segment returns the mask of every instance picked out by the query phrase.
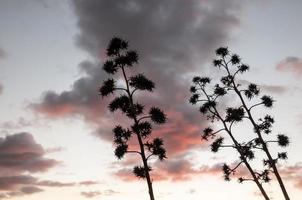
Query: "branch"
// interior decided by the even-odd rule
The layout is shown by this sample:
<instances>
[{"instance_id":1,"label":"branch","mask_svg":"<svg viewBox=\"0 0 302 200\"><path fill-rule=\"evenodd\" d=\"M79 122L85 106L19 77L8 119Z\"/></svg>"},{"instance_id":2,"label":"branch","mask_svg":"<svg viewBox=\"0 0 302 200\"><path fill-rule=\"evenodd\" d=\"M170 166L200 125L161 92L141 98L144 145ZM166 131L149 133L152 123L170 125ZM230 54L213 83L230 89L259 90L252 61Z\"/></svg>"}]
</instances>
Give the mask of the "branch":
<instances>
[{"instance_id":1,"label":"branch","mask_svg":"<svg viewBox=\"0 0 302 200\"><path fill-rule=\"evenodd\" d=\"M201 102L207 102L209 100L203 99L199 99L196 101Z\"/></svg>"},{"instance_id":2,"label":"branch","mask_svg":"<svg viewBox=\"0 0 302 200\"><path fill-rule=\"evenodd\" d=\"M263 104L263 102L259 103L258 103L252 106L248 109L250 111L252 108Z\"/></svg>"},{"instance_id":3,"label":"branch","mask_svg":"<svg viewBox=\"0 0 302 200\"><path fill-rule=\"evenodd\" d=\"M264 142L266 143L277 143L279 141L269 140L267 141Z\"/></svg>"},{"instance_id":4,"label":"branch","mask_svg":"<svg viewBox=\"0 0 302 200\"><path fill-rule=\"evenodd\" d=\"M151 157L155 155L153 153L149 155L146 157L146 161L147 160Z\"/></svg>"},{"instance_id":5,"label":"branch","mask_svg":"<svg viewBox=\"0 0 302 200\"><path fill-rule=\"evenodd\" d=\"M220 145L220 147L226 147L237 148L235 146L231 145Z\"/></svg>"},{"instance_id":6,"label":"branch","mask_svg":"<svg viewBox=\"0 0 302 200\"><path fill-rule=\"evenodd\" d=\"M243 178L241 179L243 183L243 181L254 181L255 183L255 180L250 178ZM261 184L260 181L259 183Z\"/></svg>"},{"instance_id":7,"label":"branch","mask_svg":"<svg viewBox=\"0 0 302 200\"><path fill-rule=\"evenodd\" d=\"M232 125L233 125L235 121L233 120L230 124L229 129L230 133L232 131L231 128L232 130Z\"/></svg>"},{"instance_id":8,"label":"branch","mask_svg":"<svg viewBox=\"0 0 302 200\"><path fill-rule=\"evenodd\" d=\"M151 115L146 115L148 116L144 116L138 119L137 122L140 122L141 120L151 118Z\"/></svg>"},{"instance_id":9,"label":"branch","mask_svg":"<svg viewBox=\"0 0 302 200\"><path fill-rule=\"evenodd\" d=\"M235 171L243 162L244 161L240 161L233 169L231 169L232 172L236 172Z\"/></svg>"},{"instance_id":10,"label":"branch","mask_svg":"<svg viewBox=\"0 0 302 200\"><path fill-rule=\"evenodd\" d=\"M136 153L141 155L141 152L132 150L133 151L126 151L126 153Z\"/></svg>"},{"instance_id":11,"label":"branch","mask_svg":"<svg viewBox=\"0 0 302 200\"><path fill-rule=\"evenodd\" d=\"M216 134L222 131L227 131L225 130L227 129L223 128L217 131L212 133L212 135Z\"/></svg>"},{"instance_id":12,"label":"branch","mask_svg":"<svg viewBox=\"0 0 302 200\"><path fill-rule=\"evenodd\" d=\"M127 93L127 89L123 88L121 88L117 87L119 88L115 88L115 90L119 90L126 91Z\"/></svg>"},{"instance_id":13,"label":"branch","mask_svg":"<svg viewBox=\"0 0 302 200\"><path fill-rule=\"evenodd\" d=\"M134 92L138 90L136 87L131 93L130 96L132 97L133 96Z\"/></svg>"}]
</instances>

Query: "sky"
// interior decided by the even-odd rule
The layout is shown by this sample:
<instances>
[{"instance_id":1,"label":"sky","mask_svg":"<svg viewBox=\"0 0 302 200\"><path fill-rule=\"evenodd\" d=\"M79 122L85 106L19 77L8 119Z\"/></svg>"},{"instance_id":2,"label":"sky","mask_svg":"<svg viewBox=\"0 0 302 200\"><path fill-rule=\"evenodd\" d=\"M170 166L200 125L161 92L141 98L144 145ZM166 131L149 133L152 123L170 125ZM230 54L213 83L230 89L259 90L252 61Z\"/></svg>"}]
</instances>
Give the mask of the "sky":
<instances>
[{"instance_id":1,"label":"sky","mask_svg":"<svg viewBox=\"0 0 302 200\"><path fill-rule=\"evenodd\" d=\"M162 162L152 160L153 168L152 175L155 196L157 200L188 199L243 199L262 199L254 183L248 182L241 184L234 178L229 182L224 182L221 167L223 162L236 163L238 159L233 151L223 150L215 154L210 151L210 143L201 140L200 132L210 124L199 112L197 107L189 104L191 79L194 75L209 76L217 80L219 73L211 64L215 56L215 49L221 46L227 46L231 52L239 54L243 62L249 64L250 71L240 77L242 83L253 82L258 84L264 93L271 95L276 100L273 109L258 111L255 116L269 112L275 119L273 134L285 133L290 139L290 146L286 149L289 158L278 165L291 199L299 199L302 195L302 167L301 150L302 106L300 102L302 95L302 48L300 38L302 34L301 10L302 2L298 0L257 0L253 1L241 0L166 0L162 1L146 0L111 1L107 0L23 0L0 0L0 188L0 199L40 200L65 199L81 200L86 199L102 199L107 200L126 199L149 199L145 180L136 179L131 173L133 166L140 162L136 157L128 155L123 160L117 160L115 156L111 129L118 123L128 124L127 119L118 113L112 114L106 109L110 99L102 99L98 94L98 89L108 76L102 69L102 64L105 60L106 47L112 37L116 36L126 39L131 49L136 49L139 54L139 63L135 68L155 82L156 88L152 94L143 94L137 97L148 105L161 107L167 114L167 123L161 126L156 126L153 135L163 137L168 159ZM272 199L283 199L275 180L264 185ZM243 123L236 128L239 138L246 138L248 124ZM285 150L272 145L271 150L274 155ZM232 99L226 99L224 104L232 103Z\"/></svg>"}]
</instances>

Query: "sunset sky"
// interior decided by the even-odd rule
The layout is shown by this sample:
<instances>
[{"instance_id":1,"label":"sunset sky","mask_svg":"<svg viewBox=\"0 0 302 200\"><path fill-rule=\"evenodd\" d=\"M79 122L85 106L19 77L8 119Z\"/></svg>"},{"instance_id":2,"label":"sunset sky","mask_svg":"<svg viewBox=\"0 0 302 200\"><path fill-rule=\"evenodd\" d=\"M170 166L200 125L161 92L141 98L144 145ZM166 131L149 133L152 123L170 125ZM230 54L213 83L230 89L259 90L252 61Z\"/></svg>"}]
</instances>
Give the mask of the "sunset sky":
<instances>
[{"instance_id":1,"label":"sunset sky","mask_svg":"<svg viewBox=\"0 0 302 200\"><path fill-rule=\"evenodd\" d=\"M130 48L138 50L139 56L139 63L136 70L144 74L156 83L156 89L152 94L142 93L143 98L147 104L161 107L166 112L168 120L166 124L155 127L154 134L164 139L168 159L162 162L154 160L152 172L154 191L157 200L189 199L194 200L208 199L215 200L228 199L237 200L244 199L249 200L262 199L255 184L251 182L240 184L235 177L229 182L224 182L221 167L222 163L236 163L238 158L233 151L223 150L214 155L210 150L209 143L201 141L200 133L209 123L199 112L197 107L189 104L191 79L194 75L209 76L215 80L219 74L216 68L212 67L212 61L215 57L215 49L221 46L227 46L231 52L239 54L243 62L250 65L250 71L241 77L243 83L247 81L257 83L265 94L271 95L276 101L273 109L263 110L257 114L270 113L275 119L273 134L284 133L290 137L290 145L286 150L289 156L288 160L280 162L279 169L292 200L302 198L302 86L301 82L302 78L302 1L294 0L136 0L0 0L0 199L37 200L76 200L93 199L116 200L149 199L146 182L135 177L131 172L132 168L140 162L136 157L128 155L122 160L117 160L115 156L111 130L118 122L126 124L128 119L118 113L112 114L106 109L110 99L102 99L98 94L98 88L108 76L102 69L102 64L105 60L106 47L113 35L128 40ZM284 199L275 180L264 185L273 200ZM244 124L236 128L239 138L244 138L246 134L251 134L249 125ZM271 145L272 155L285 150ZM230 97L225 104L234 101Z\"/></svg>"}]
</instances>

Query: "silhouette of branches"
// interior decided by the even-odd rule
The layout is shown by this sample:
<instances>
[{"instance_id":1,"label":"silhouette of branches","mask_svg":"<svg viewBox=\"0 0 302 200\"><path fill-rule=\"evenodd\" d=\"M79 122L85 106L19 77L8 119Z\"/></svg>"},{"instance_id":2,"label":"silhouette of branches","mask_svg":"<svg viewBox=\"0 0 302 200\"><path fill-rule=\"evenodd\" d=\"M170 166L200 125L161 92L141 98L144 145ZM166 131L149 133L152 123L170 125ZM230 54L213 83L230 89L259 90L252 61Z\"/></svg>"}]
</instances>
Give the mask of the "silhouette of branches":
<instances>
[{"instance_id":1,"label":"silhouette of branches","mask_svg":"<svg viewBox=\"0 0 302 200\"><path fill-rule=\"evenodd\" d=\"M157 124L162 124L166 122L166 116L160 108L155 107L151 107L147 113L145 110L145 106L134 99L134 94L139 91L143 91L152 92L155 87L154 83L142 74L138 74L128 77L125 70L131 69L134 65L138 63L138 55L136 51L128 49L128 42L116 37L110 41L107 50L108 59L103 66L104 71L111 75L121 72L124 83L124 86L120 87L117 86L117 81L111 78L105 80L99 90L100 96L105 97L120 91L120 94L115 97L108 106L108 107L111 112L120 111L126 115L133 123L130 127L125 128L118 124L113 130L115 149L114 153L117 158L121 159L128 153L138 154L141 158L143 166L134 166L133 171L134 175L147 181L149 191L150 199L154 200L152 181L150 176L150 172L152 169L148 164L148 159L153 156L157 157L160 161L166 159L166 151L163 145L163 140L160 138L149 139L152 132L152 123ZM139 146L139 150L129 150L129 140L135 135Z\"/></svg>"},{"instance_id":2,"label":"silhouette of branches","mask_svg":"<svg viewBox=\"0 0 302 200\"><path fill-rule=\"evenodd\" d=\"M222 148L230 147L236 150L239 154L240 163L232 169L228 164L223 165L223 171L225 180L230 180L230 176L235 174L238 166L245 165L252 177L248 178L241 177L237 180L241 183L245 181L254 181L257 185L262 194L265 199L270 199L262 186L262 183L271 181L270 174L273 173L277 179L286 200L290 199L289 198L277 168L276 163L280 160L287 159L287 152L279 152L275 158L273 158L268 148L268 143L275 143L282 147L289 146L289 139L286 135L278 134L276 140L266 140L262 137L271 133L271 129L274 122L273 117L267 114L256 122L252 113L253 110L260 106L271 108L274 102L272 96L264 95L260 97L260 88L256 84L251 83L245 87L238 83L236 79L237 76L248 71L249 66L241 62L241 58L236 54L231 54L226 46L216 49L217 58L213 61L213 65L225 73L221 78L219 83L214 85L214 88L208 90L211 79L208 77L194 77L192 81L193 85L190 89L192 95L189 101L192 104L201 104L199 110L204 115L213 123L220 120L224 128L215 131L210 127L205 128L201 136L203 140L214 140L211 145L211 150L216 153ZM249 141L238 141L232 128L236 124L242 122L245 118L252 124L255 135L253 139ZM220 98L230 93L235 94L238 98L240 105L228 106L223 113L218 108ZM263 172L258 172L251 167L250 163L255 157L254 151L261 151L265 153L266 157L263 161ZM228 145L224 145L225 137L225 133L231 140L232 144ZM257 98L258 102L253 104Z\"/></svg>"}]
</instances>

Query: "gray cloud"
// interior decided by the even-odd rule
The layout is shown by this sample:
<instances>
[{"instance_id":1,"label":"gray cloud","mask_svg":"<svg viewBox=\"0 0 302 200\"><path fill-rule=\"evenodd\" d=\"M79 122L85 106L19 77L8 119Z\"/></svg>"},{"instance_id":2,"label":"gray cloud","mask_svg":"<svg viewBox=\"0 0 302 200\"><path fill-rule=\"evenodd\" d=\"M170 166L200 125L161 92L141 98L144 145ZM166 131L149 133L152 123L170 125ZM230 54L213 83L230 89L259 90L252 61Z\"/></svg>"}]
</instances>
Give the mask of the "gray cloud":
<instances>
[{"instance_id":1,"label":"gray cloud","mask_svg":"<svg viewBox=\"0 0 302 200\"><path fill-rule=\"evenodd\" d=\"M26 194L31 194L39 192L41 192L44 190L34 186L29 186L27 187L23 187L19 190L23 193Z\"/></svg>"},{"instance_id":2,"label":"gray cloud","mask_svg":"<svg viewBox=\"0 0 302 200\"><path fill-rule=\"evenodd\" d=\"M42 172L46 171L55 166L60 162L52 159L45 158L46 152L42 146L36 142L31 134L23 132L23 133L12 134L5 137L0 137L0 199L33 194L38 192L42 192L44 190L36 186L48 186L43 183L52 181L38 181L38 179L31 175L37 172ZM60 182L54 182L58 184Z\"/></svg>"},{"instance_id":3,"label":"gray cloud","mask_svg":"<svg viewBox=\"0 0 302 200\"><path fill-rule=\"evenodd\" d=\"M32 122L22 117L20 117L15 121L8 121L1 123L0 124L1 129L6 129L10 130L14 129L18 129L26 127L32 126ZM1 86L0 88L1 90Z\"/></svg>"},{"instance_id":4,"label":"gray cloud","mask_svg":"<svg viewBox=\"0 0 302 200\"><path fill-rule=\"evenodd\" d=\"M163 1L147 0L112 1L108 0L73 0L74 11L78 19L79 34L77 36L77 45L91 54L93 61L83 61L79 66L83 76L74 82L71 89L58 93L54 91L46 91L42 97L41 102L31 105L35 110L51 117L65 117L77 115L83 116L87 122L92 123L96 128L95 133L103 139L111 142L112 138L111 130L113 126L112 114L107 112L108 99L101 99L97 94L97 90L101 84L107 77L100 65L104 61L106 45L113 36L118 36L128 40L131 48L138 50L140 61L137 70L143 73L155 82L157 87L155 93L150 95L139 96L140 100L149 105L158 105L166 111L168 116L168 123L161 128L155 131L155 135L163 137L166 144L169 158L175 154L195 148L200 145L199 135L201 129L206 123L195 108L188 104L191 74L198 71L198 74L203 71L202 65L212 59L214 49L223 45L229 38L233 29L240 25L239 16L241 1L215 1L192 0L188 1L178 0L167 0Z\"/></svg>"},{"instance_id":5,"label":"gray cloud","mask_svg":"<svg viewBox=\"0 0 302 200\"><path fill-rule=\"evenodd\" d=\"M0 49L0 59L2 59L6 58L7 54L6 51L4 51L1 47Z\"/></svg>"},{"instance_id":6,"label":"gray cloud","mask_svg":"<svg viewBox=\"0 0 302 200\"><path fill-rule=\"evenodd\" d=\"M283 94L289 91L291 89L285 86L277 85L273 85L263 84L253 83L258 85L261 91L263 90L265 92L279 94ZM247 87L250 83L251 85L251 82L246 80L241 79L237 81L241 84L241 85ZM295 87L294 89L296 89Z\"/></svg>"},{"instance_id":7,"label":"gray cloud","mask_svg":"<svg viewBox=\"0 0 302 200\"><path fill-rule=\"evenodd\" d=\"M177 0L156 1L152 0L144 1L133 0L127 1L91 0L93 1L73 0L73 6L78 19L78 24L80 31L77 42L80 47L86 50L97 60L103 59L107 44L114 35L120 36L130 41L131 47L137 49L141 56L141 60L138 70L146 74L158 84L156 95L151 96L150 102L162 105L174 111L184 113L186 118L193 121L196 115L191 114L192 108L187 106L189 80L184 81L183 76L197 70L200 66L206 62L215 48L223 44L229 38L230 32L240 23L236 12L241 6L235 1L230 1L226 3L219 1L207 1L193 0L189 1ZM64 116L70 114L80 114L91 120L101 117L105 117L106 101L101 101L97 94L97 89L106 76L97 62L84 61L80 65L80 69L86 74L81 78L75 81L71 89L60 93L49 91L45 93L40 104L33 104L33 107L39 111L44 112L52 116Z\"/></svg>"},{"instance_id":8,"label":"gray cloud","mask_svg":"<svg viewBox=\"0 0 302 200\"><path fill-rule=\"evenodd\" d=\"M23 132L23 133L12 134L5 137L0 137L0 199L33 194L35 193L45 191L39 187L70 187L78 185L79 186L84 185L88 186L89 185L98 184L98 182L91 180L85 180L78 183L74 182L65 182L49 180L40 180L32 175L38 172L42 172L46 171L55 166L60 162L52 159L45 158L45 155L50 151L44 149L41 145L36 142L31 134Z\"/></svg>"},{"instance_id":9,"label":"gray cloud","mask_svg":"<svg viewBox=\"0 0 302 200\"><path fill-rule=\"evenodd\" d=\"M3 88L4 89L2 84L0 82L0 96L3 92Z\"/></svg>"},{"instance_id":10,"label":"gray cloud","mask_svg":"<svg viewBox=\"0 0 302 200\"><path fill-rule=\"evenodd\" d=\"M44 158L45 151L41 145L36 143L31 134L27 133L17 133L19 134L9 135L4 138L0 138L0 168L2 172L0 174L4 174L8 171L12 173L31 172L43 172L59 163L52 159Z\"/></svg>"},{"instance_id":11,"label":"gray cloud","mask_svg":"<svg viewBox=\"0 0 302 200\"><path fill-rule=\"evenodd\" d=\"M20 175L16 176L4 176L0 177L0 190L11 190L18 186L19 185L27 185L35 183L37 179L31 176L25 175Z\"/></svg>"}]
</instances>

